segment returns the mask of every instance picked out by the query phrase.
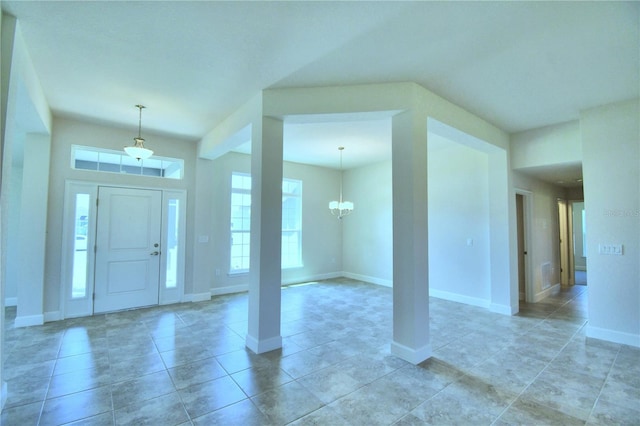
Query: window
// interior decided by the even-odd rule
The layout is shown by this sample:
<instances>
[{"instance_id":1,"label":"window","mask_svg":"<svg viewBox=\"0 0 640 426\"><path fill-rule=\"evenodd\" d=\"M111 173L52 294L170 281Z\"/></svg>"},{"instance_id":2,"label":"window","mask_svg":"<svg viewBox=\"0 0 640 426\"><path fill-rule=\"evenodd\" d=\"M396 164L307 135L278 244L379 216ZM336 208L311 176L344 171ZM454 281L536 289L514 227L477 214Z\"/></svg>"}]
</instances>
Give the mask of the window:
<instances>
[{"instance_id":1,"label":"window","mask_svg":"<svg viewBox=\"0 0 640 426\"><path fill-rule=\"evenodd\" d=\"M77 193L75 197L74 239L72 283L72 299L83 298L87 295L87 273L88 267L87 256L88 226L90 202L90 194Z\"/></svg>"},{"instance_id":2,"label":"window","mask_svg":"<svg viewBox=\"0 0 640 426\"><path fill-rule=\"evenodd\" d=\"M162 250L161 254L159 300L161 304L175 303L183 300L184 288L185 258L186 212L186 191L180 190L163 190L162 220L163 224L161 243Z\"/></svg>"},{"instance_id":3,"label":"window","mask_svg":"<svg viewBox=\"0 0 640 426\"><path fill-rule=\"evenodd\" d=\"M153 156L145 160L137 160L127 155L123 152L91 147L72 145L71 166L74 169L125 174L159 177L173 179L182 179L184 161L181 159Z\"/></svg>"},{"instance_id":4,"label":"window","mask_svg":"<svg viewBox=\"0 0 640 426\"><path fill-rule=\"evenodd\" d=\"M232 173L231 208L231 256L230 273L245 272L249 270L250 250L250 225L251 203L251 176L247 174ZM289 179L284 179L282 189L282 268L302 267L301 238L302 229L301 212L302 181Z\"/></svg>"},{"instance_id":5,"label":"window","mask_svg":"<svg viewBox=\"0 0 640 426\"><path fill-rule=\"evenodd\" d=\"M233 173L232 178L231 209L231 256L230 273L249 271L250 238L251 191L251 179L250 175Z\"/></svg>"},{"instance_id":6,"label":"window","mask_svg":"<svg viewBox=\"0 0 640 426\"><path fill-rule=\"evenodd\" d=\"M179 237L180 221L180 199L169 198L168 205L166 231L166 251L167 253L166 257L165 284L166 288L176 288L177 284L178 276Z\"/></svg>"},{"instance_id":7,"label":"window","mask_svg":"<svg viewBox=\"0 0 640 426\"><path fill-rule=\"evenodd\" d=\"M302 267L301 244L301 233L302 229L301 218L301 203L302 181L287 179L283 179L282 210L282 268Z\"/></svg>"}]
</instances>

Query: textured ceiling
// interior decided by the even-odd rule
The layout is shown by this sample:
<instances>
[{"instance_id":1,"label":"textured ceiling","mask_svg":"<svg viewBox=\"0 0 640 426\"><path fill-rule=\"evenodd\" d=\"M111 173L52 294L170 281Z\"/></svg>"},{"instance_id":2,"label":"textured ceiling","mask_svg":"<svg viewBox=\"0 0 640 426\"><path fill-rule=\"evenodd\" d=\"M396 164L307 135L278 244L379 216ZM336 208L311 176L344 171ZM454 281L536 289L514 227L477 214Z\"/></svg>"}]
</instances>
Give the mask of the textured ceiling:
<instances>
[{"instance_id":1,"label":"textured ceiling","mask_svg":"<svg viewBox=\"0 0 640 426\"><path fill-rule=\"evenodd\" d=\"M197 140L262 89L383 82L414 81L511 133L579 118L580 110L639 96L639 32L640 2L318 2L108 1L74 2L2 1L3 10L16 16L53 113L134 128L137 123L136 103L146 104L142 126L153 131ZM347 125L296 124L287 133L301 136L293 146L303 147L304 137L333 134L341 127L343 137L356 140L376 123L366 120ZM373 155L379 143L360 137ZM329 141L331 159L339 144Z\"/></svg>"}]
</instances>

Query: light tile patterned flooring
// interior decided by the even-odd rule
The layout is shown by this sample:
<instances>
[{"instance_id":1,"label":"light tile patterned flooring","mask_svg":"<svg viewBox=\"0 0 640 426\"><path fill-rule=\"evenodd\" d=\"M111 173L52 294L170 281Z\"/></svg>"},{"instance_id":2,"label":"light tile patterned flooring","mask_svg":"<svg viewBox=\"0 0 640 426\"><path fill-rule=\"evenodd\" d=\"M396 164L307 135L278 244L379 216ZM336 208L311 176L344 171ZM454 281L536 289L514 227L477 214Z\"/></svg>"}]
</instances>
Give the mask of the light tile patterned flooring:
<instances>
[{"instance_id":1,"label":"light tile patterned flooring","mask_svg":"<svg viewBox=\"0 0 640 426\"><path fill-rule=\"evenodd\" d=\"M430 304L433 357L420 365L411 365L389 354L392 326L392 289L345 279L288 287L282 290L282 320L283 350L257 356L244 349L247 312L247 294L214 297L210 302L173 305L55 322L36 327L14 329L15 308L8 308L4 366L10 394L2 416L2 425L114 424L189 425L445 425L640 424L640 349L585 338L587 288L578 285L536 304L523 304L520 315L508 317L479 308L432 298Z\"/></svg>"}]
</instances>

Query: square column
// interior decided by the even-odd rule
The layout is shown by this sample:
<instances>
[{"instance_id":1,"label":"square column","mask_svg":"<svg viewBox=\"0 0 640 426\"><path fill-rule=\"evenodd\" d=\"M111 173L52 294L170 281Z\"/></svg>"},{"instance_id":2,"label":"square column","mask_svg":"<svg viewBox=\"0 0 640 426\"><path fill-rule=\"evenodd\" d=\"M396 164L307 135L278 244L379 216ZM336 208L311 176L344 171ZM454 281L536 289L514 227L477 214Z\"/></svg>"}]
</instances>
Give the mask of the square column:
<instances>
[{"instance_id":1,"label":"square column","mask_svg":"<svg viewBox=\"0 0 640 426\"><path fill-rule=\"evenodd\" d=\"M259 126L252 125L251 158L252 189L251 194L250 276L248 307L248 332L245 345L255 353L263 353L283 347L280 333L281 311L281 264L282 212L283 122L269 117L263 117Z\"/></svg>"},{"instance_id":2,"label":"square column","mask_svg":"<svg viewBox=\"0 0 640 426\"><path fill-rule=\"evenodd\" d=\"M18 250L20 262L18 266L17 311L15 322L16 327L39 325L44 323L45 260L46 254L47 219L51 138L46 134L29 133L24 135L23 150L24 158L18 238Z\"/></svg>"},{"instance_id":3,"label":"square column","mask_svg":"<svg viewBox=\"0 0 640 426\"><path fill-rule=\"evenodd\" d=\"M392 177L393 199L393 339L391 353L416 365L431 356L429 325L428 243L427 196L427 117L412 111L407 111L392 117Z\"/></svg>"}]
</instances>

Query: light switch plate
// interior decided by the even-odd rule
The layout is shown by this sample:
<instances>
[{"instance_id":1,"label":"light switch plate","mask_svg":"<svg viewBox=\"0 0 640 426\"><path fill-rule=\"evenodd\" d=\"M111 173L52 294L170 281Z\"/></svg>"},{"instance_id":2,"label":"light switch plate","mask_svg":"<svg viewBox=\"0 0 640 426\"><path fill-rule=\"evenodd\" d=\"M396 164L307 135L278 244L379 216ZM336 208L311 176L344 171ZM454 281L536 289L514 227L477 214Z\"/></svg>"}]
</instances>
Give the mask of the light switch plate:
<instances>
[{"instance_id":1,"label":"light switch plate","mask_svg":"<svg viewBox=\"0 0 640 426\"><path fill-rule=\"evenodd\" d=\"M621 244L601 244L599 245L598 246L598 253L604 255L623 255L623 245Z\"/></svg>"}]
</instances>

